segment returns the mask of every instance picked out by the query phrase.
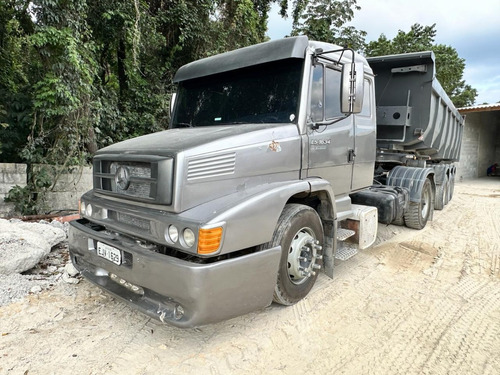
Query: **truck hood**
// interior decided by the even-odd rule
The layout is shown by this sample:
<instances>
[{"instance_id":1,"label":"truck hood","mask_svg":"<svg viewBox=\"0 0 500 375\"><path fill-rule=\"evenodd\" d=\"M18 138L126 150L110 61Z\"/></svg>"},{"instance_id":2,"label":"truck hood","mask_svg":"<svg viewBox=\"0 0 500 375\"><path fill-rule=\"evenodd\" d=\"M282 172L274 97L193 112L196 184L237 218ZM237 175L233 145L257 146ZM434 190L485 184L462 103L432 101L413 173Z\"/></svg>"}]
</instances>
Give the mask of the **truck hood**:
<instances>
[{"instance_id":1,"label":"truck hood","mask_svg":"<svg viewBox=\"0 0 500 375\"><path fill-rule=\"evenodd\" d=\"M108 154L127 154L132 155L136 154L145 155L172 156L180 152L217 141L222 139L255 132L286 126L285 124L239 124L237 125L215 126L206 127L184 128L172 129L142 136L117 143L99 150L95 155Z\"/></svg>"}]
</instances>

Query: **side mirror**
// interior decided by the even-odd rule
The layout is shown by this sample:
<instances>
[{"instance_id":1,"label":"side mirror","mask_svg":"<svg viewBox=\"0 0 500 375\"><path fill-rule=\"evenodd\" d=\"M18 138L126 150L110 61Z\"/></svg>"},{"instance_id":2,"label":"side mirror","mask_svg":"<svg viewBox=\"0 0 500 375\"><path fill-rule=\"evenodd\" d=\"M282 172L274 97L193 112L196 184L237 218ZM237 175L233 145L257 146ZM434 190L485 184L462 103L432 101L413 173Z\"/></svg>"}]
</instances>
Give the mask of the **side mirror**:
<instances>
[{"instance_id":1,"label":"side mirror","mask_svg":"<svg viewBox=\"0 0 500 375\"><path fill-rule=\"evenodd\" d=\"M356 63L344 64L342 68L341 107L342 113L360 113L362 109L364 93L363 94L364 86L364 71L363 63Z\"/></svg>"},{"instance_id":2,"label":"side mirror","mask_svg":"<svg viewBox=\"0 0 500 375\"><path fill-rule=\"evenodd\" d=\"M176 97L176 94L177 96L176 92L173 92L170 101L169 111L170 109L170 115L172 115L174 109Z\"/></svg>"}]
</instances>

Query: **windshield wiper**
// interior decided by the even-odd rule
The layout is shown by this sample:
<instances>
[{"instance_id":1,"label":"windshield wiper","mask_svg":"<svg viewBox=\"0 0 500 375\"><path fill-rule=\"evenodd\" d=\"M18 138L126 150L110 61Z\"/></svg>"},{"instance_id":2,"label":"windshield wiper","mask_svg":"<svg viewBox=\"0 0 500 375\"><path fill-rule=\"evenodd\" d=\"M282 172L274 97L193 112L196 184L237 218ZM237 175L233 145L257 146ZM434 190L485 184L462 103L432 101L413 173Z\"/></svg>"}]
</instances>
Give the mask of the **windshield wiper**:
<instances>
[{"instance_id":1,"label":"windshield wiper","mask_svg":"<svg viewBox=\"0 0 500 375\"><path fill-rule=\"evenodd\" d=\"M195 126L189 123L185 123L181 122L180 123L176 123L174 126L174 128L187 127L192 128Z\"/></svg>"},{"instance_id":2,"label":"windshield wiper","mask_svg":"<svg viewBox=\"0 0 500 375\"><path fill-rule=\"evenodd\" d=\"M217 123L217 125L230 125L235 124L233 125L244 124L250 124L250 122L244 121L227 121L229 122L225 122Z\"/></svg>"}]
</instances>

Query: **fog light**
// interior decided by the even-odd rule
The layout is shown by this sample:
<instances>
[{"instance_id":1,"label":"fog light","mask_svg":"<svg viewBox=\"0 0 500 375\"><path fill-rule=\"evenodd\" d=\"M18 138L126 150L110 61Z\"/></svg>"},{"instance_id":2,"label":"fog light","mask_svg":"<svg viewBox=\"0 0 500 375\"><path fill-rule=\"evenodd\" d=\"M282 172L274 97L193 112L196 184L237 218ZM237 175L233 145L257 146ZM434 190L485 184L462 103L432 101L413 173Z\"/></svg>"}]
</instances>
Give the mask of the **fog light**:
<instances>
[{"instance_id":1,"label":"fog light","mask_svg":"<svg viewBox=\"0 0 500 375\"><path fill-rule=\"evenodd\" d=\"M185 246L189 248L193 246L195 242L195 235L193 231L191 229L187 228L183 230L183 241L185 245Z\"/></svg>"},{"instance_id":2,"label":"fog light","mask_svg":"<svg viewBox=\"0 0 500 375\"><path fill-rule=\"evenodd\" d=\"M170 225L167 230L167 238L165 238L173 243L175 243L178 241L179 235L178 229L174 225Z\"/></svg>"}]
</instances>

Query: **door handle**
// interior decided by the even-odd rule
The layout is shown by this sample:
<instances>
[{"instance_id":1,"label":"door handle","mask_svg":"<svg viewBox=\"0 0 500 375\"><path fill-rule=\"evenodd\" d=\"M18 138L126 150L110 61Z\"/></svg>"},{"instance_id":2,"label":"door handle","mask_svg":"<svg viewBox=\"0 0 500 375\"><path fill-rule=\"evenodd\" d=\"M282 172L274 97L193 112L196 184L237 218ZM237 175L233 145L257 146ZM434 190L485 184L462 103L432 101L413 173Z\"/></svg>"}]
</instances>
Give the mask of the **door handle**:
<instances>
[{"instance_id":1,"label":"door handle","mask_svg":"<svg viewBox=\"0 0 500 375\"><path fill-rule=\"evenodd\" d=\"M354 149L349 149L348 152L348 163L353 163L354 161L356 156L355 151Z\"/></svg>"}]
</instances>

